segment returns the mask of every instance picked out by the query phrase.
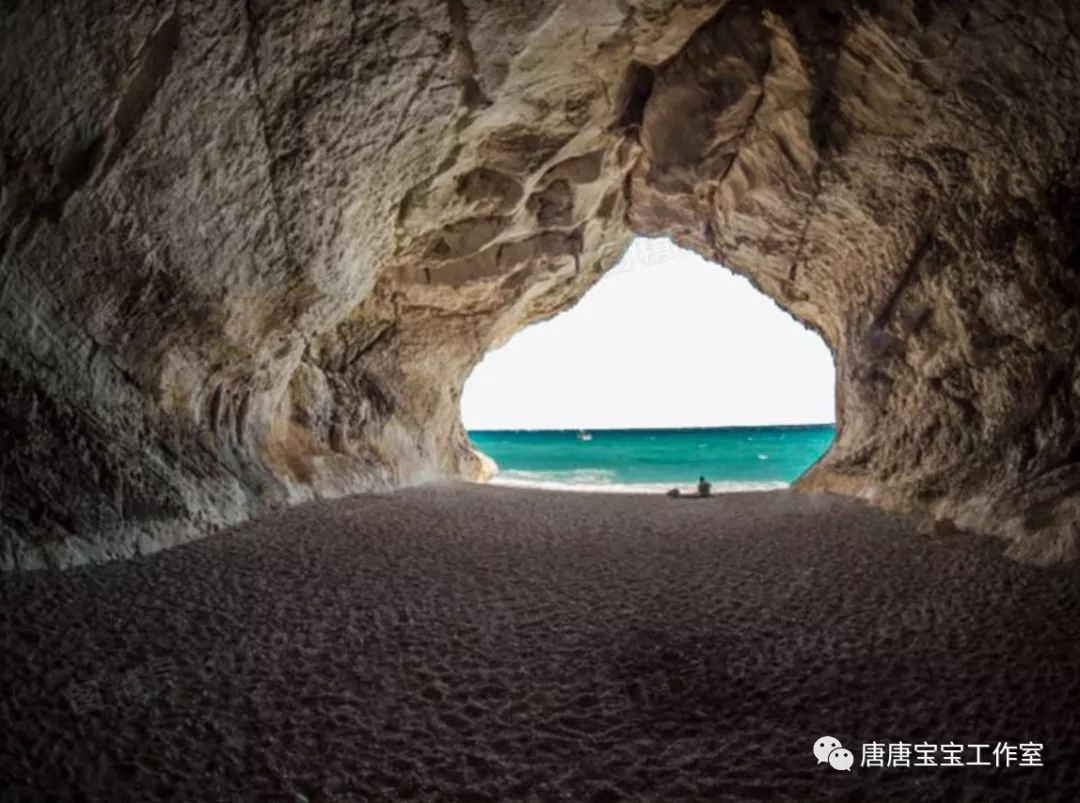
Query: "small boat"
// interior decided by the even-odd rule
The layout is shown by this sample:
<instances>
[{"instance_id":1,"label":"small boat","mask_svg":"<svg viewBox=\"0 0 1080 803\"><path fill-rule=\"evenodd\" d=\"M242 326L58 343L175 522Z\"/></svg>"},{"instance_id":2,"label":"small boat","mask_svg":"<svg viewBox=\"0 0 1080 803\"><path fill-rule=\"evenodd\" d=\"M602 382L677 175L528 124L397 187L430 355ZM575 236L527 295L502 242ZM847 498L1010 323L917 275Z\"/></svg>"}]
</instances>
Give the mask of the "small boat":
<instances>
[{"instance_id":1,"label":"small boat","mask_svg":"<svg viewBox=\"0 0 1080 803\"><path fill-rule=\"evenodd\" d=\"M577 436L578 440L585 441L592 441L592 435L584 430L579 430Z\"/></svg>"}]
</instances>

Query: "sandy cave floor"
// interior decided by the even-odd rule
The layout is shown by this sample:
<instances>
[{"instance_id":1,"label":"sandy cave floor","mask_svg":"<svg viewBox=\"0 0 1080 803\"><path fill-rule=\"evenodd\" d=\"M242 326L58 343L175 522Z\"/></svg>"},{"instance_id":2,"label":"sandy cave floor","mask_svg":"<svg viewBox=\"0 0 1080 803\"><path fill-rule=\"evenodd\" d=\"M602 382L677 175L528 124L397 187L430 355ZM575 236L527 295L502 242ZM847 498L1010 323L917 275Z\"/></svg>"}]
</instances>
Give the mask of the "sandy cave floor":
<instances>
[{"instance_id":1,"label":"sandy cave floor","mask_svg":"<svg viewBox=\"0 0 1080 803\"><path fill-rule=\"evenodd\" d=\"M777 492L697 500L556 493L492 487L445 486L301 507L222 535L130 563L7 577L0 588L0 800L367 801L1065 801L1080 795L1080 570L1028 568L1003 559L1001 542L969 536L920 537L911 523L838 498ZM866 768L858 765L864 742L987 744L988 767ZM1042 767L993 767L996 743L1042 742ZM822 735L833 735L855 754L850 773L816 763L811 746Z\"/></svg>"}]
</instances>

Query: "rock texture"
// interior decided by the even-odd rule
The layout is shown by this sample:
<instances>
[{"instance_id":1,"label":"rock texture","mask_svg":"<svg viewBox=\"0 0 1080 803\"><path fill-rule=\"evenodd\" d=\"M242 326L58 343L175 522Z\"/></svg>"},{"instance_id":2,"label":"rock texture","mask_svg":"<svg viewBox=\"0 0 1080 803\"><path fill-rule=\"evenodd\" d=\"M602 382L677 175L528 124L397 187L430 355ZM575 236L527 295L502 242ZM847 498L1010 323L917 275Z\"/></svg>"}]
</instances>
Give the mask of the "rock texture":
<instances>
[{"instance_id":1,"label":"rock texture","mask_svg":"<svg viewBox=\"0 0 1080 803\"><path fill-rule=\"evenodd\" d=\"M1068 0L937 2L931 0L476 2L111 2L8 0L0 15L0 566L29 568L122 557L187 540L285 503L483 472L458 420L460 386L483 353L524 325L572 304L618 257L634 232L664 234L741 273L829 341L838 366L838 437L799 486L855 494L965 529L1008 536L1014 556L1045 562L1074 556L1080 534L1080 98L1080 11Z\"/></svg>"}]
</instances>

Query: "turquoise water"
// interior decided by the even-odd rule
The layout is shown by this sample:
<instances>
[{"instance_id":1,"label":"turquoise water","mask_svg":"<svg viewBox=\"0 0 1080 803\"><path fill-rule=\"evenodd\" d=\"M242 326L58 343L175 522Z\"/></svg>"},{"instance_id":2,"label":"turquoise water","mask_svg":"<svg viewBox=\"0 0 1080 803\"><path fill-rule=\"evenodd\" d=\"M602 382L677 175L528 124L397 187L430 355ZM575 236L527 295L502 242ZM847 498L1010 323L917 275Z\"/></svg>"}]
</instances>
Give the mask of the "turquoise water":
<instances>
[{"instance_id":1,"label":"turquoise water","mask_svg":"<svg viewBox=\"0 0 1080 803\"><path fill-rule=\"evenodd\" d=\"M696 484L698 476L704 474L718 491L781 487L795 479L823 453L835 434L833 425L719 428L565 431L472 431L468 434L476 447L495 461L500 469L495 481L513 484L577 488L585 490L654 490L678 487L688 489Z\"/></svg>"}]
</instances>

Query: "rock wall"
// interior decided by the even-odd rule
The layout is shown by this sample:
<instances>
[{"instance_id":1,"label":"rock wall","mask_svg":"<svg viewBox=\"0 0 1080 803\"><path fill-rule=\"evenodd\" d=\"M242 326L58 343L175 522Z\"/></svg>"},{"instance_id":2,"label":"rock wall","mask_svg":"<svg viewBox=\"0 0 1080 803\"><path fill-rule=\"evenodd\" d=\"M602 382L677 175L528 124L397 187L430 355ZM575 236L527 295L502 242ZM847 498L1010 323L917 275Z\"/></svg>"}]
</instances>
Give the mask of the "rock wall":
<instances>
[{"instance_id":1,"label":"rock wall","mask_svg":"<svg viewBox=\"0 0 1080 803\"><path fill-rule=\"evenodd\" d=\"M1042 563L1074 558L1080 529L1080 246L1078 102L1080 6L1061 4L915 3L761 5L731 2L656 74L640 127L643 155L632 172L629 220L638 231L673 232L682 243L749 276L757 286L824 336L834 351L838 372L838 433L835 445L799 482L797 487L857 494L890 508L928 512L936 531L957 527L1008 536L1012 556Z\"/></svg>"},{"instance_id":2,"label":"rock wall","mask_svg":"<svg viewBox=\"0 0 1080 803\"><path fill-rule=\"evenodd\" d=\"M838 440L799 484L804 488L840 491L1010 539L1016 556L1045 562L1073 556L1080 517L1080 220L1077 134L1080 12L1067 2L833 2L620 0L509 2L181 1L158 4L8 1L0 15L0 566L30 568L123 557L195 538L283 504L482 471L458 421L463 380L484 353L522 327L572 304L619 256L634 232L664 234L741 273L829 341L838 365Z\"/></svg>"}]
</instances>

